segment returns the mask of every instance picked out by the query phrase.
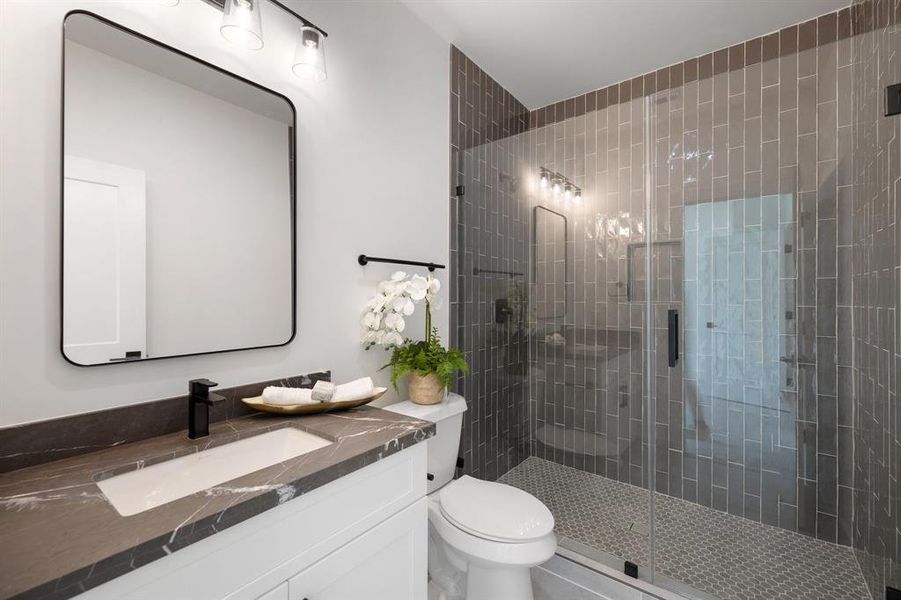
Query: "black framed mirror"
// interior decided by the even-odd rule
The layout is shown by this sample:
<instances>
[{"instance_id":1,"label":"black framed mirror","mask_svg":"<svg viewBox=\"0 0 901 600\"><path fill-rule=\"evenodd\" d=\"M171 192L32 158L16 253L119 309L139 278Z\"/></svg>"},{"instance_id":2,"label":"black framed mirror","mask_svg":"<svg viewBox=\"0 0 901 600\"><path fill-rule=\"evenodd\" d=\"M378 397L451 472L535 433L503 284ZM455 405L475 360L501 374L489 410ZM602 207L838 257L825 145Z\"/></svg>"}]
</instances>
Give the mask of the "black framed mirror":
<instances>
[{"instance_id":1,"label":"black framed mirror","mask_svg":"<svg viewBox=\"0 0 901 600\"><path fill-rule=\"evenodd\" d=\"M293 339L296 329L296 261L295 108L287 97L89 12L72 10L64 19L62 137L61 348L64 358L79 366L91 366L285 345Z\"/></svg>"}]
</instances>

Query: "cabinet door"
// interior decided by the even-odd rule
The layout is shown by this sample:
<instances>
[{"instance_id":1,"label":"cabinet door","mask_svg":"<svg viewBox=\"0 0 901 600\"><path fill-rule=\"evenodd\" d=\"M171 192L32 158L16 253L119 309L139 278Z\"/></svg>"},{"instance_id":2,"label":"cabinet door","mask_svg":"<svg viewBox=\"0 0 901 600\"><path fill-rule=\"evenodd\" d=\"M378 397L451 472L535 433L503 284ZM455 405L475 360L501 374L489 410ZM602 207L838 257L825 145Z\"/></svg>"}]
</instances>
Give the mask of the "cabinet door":
<instances>
[{"instance_id":1,"label":"cabinet door","mask_svg":"<svg viewBox=\"0 0 901 600\"><path fill-rule=\"evenodd\" d=\"M425 600L427 592L427 499L420 500L358 538L330 554L289 580L289 600Z\"/></svg>"},{"instance_id":2,"label":"cabinet door","mask_svg":"<svg viewBox=\"0 0 901 600\"><path fill-rule=\"evenodd\" d=\"M285 582L259 597L257 600L288 600L289 597L288 584L289 583Z\"/></svg>"}]
</instances>

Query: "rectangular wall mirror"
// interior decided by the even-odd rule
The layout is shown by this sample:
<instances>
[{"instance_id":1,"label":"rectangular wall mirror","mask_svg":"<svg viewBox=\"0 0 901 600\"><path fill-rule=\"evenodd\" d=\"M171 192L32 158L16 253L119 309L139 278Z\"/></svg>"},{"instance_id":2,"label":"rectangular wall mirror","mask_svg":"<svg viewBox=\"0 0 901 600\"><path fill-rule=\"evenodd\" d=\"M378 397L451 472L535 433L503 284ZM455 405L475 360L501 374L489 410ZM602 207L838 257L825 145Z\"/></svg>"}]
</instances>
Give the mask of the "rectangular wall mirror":
<instances>
[{"instance_id":1,"label":"rectangular wall mirror","mask_svg":"<svg viewBox=\"0 0 901 600\"><path fill-rule=\"evenodd\" d=\"M295 262L294 107L287 98L92 14L75 10L64 20L64 52L62 250L62 353L73 364L87 366L282 345L291 341L295 331Z\"/></svg>"}]
</instances>

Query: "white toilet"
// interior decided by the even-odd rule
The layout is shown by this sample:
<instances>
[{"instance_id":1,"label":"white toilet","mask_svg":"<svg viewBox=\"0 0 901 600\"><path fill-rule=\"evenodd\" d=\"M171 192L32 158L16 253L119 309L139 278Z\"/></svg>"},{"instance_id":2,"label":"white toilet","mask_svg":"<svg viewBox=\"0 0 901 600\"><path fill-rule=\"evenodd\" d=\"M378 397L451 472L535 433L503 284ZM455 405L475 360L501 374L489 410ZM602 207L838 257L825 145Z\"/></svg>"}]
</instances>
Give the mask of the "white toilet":
<instances>
[{"instance_id":1,"label":"white toilet","mask_svg":"<svg viewBox=\"0 0 901 600\"><path fill-rule=\"evenodd\" d=\"M449 600L533 600L529 569L546 561L554 555L557 546L553 516L545 505L532 495L508 485L480 480L467 476L453 481L466 402L464 397L449 393L445 402L434 405L417 405L407 400L384 408L391 411L436 423L436 435L428 441L429 497L429 551L428 562L430 599Z\"/></svg>"}]
</instances>

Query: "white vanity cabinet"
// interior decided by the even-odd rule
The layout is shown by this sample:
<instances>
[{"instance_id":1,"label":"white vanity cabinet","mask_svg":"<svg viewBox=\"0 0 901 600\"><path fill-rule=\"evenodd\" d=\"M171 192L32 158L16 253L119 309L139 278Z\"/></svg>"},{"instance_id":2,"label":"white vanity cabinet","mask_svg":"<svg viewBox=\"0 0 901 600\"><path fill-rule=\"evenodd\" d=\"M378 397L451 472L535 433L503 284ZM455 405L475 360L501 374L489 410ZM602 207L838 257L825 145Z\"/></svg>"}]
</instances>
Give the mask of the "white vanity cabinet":
<instances>
[{"instance_id":1,"label":"white vanity cabinet","mask_svg":"<svg viewBox=\"0 0 901 600\"><path fill-rule=\"evenodd\" d=\"M420 443L350 474L104 584L78 597L87 600L399 600L426 600L427 577L426 443Z\"/></svg>"},{"instance_id":2,"label":"white vanity cabinet","mask_svg":"<svg viewBox=\"0 0 901 600\"><path fill-rule=\"evenodd\" d=\"M419 500L415 504L291 578L288 583L288 600L352 600L424 598L421 594L426 571L427 549L424 544L422 523L427 523L426 500Z\"/></svg>"}]
</instances>

